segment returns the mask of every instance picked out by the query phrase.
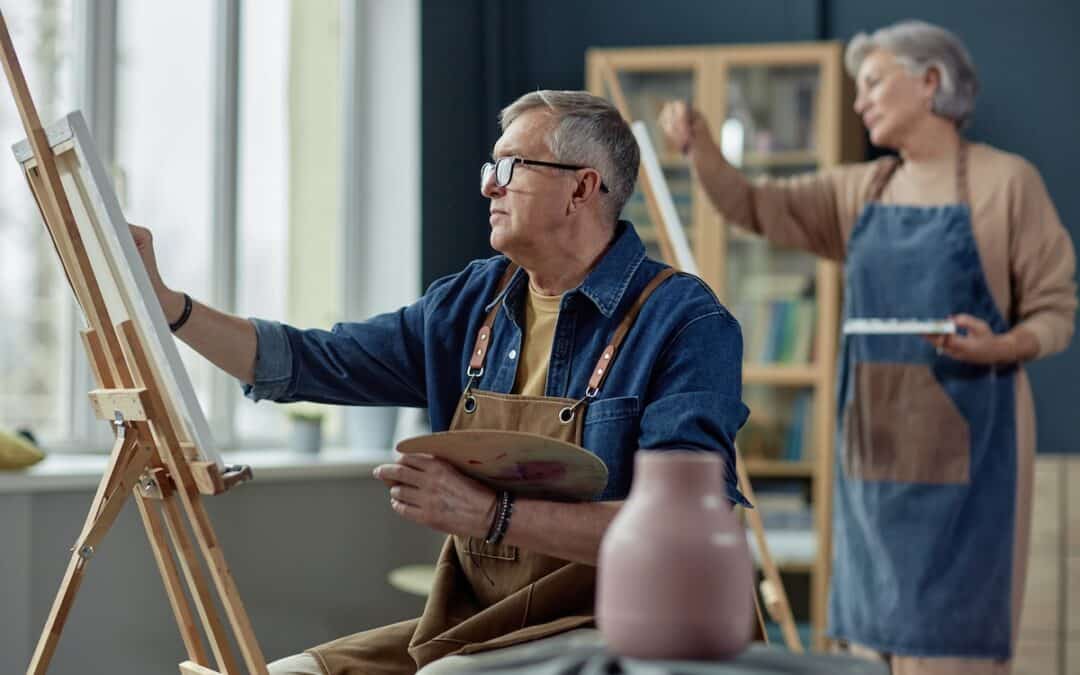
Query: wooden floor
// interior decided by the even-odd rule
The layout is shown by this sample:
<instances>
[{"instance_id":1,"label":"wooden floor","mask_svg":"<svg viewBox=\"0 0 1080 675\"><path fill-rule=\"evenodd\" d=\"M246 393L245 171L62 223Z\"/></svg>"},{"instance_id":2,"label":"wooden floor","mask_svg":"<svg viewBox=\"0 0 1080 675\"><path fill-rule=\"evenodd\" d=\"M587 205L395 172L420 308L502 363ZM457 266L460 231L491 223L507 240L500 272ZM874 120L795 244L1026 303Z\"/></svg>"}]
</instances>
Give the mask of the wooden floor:
<instances>
[{"instance_id":1,"label":"wooden floor","mask_svg":"<svg viewBox=\"0 0 1080 675\"><path fill-rule=\"evenodd\" d=\"M1080 675L1080 456L1049 455L1040 457L1036 464L1031 548L1021 630L1014 663L1014 675Z\"/></svg>"}]
</instances>

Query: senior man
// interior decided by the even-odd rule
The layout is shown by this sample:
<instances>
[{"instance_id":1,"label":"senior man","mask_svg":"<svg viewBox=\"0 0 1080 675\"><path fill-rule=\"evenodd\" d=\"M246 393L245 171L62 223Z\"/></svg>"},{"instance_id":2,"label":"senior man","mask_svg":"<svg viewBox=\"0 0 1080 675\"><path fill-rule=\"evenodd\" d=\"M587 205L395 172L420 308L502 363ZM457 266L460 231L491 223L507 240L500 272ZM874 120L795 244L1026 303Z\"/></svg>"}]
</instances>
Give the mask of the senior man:
<instances>
[{"instance_id":1,"label":"senior man","mask_svg":"<svg viewBox=\"0 0 1080 675\"><path fill-rule=\"evenodd\" d=\"M502 429L528 431L579 444L606 462L610 481L596 502L571 503L515 498L475 482L438 458L411 455L376 469L397 514L450 535L440 556L436 581L422 617L338 639L271 665L271 673L405 675L442 657L496 649L588 626L592 622L596 560L602 535L628 493L637 448L687 448L723 454L732 500L742 499L735 487L733 441L749 412L740 400L742 347L739 326L702 281L649 259L632 225L617 218L634 188L640 155L629 127L610 103L583 92L536 91L523 96L501 112L502 134L481 171L481 191L490 201L491 246L502 255L470 263L463 271L435 282L417 302L395 312L325 330L301 330L279 323L224 315L166 287L157 272L149 231L136 229L136 237L176 335L245 384L249 398L359 405L427 406L433 429Z\"/></svg>"}]
</instances>

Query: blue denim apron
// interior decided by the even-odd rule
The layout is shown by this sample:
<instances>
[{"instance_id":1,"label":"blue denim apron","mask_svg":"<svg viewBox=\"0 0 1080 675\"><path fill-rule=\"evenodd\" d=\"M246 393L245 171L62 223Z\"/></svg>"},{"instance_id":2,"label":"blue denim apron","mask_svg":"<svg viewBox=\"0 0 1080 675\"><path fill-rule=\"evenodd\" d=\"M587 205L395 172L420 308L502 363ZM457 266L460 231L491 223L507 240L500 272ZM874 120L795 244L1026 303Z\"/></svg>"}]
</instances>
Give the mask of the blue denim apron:
<instances>
[{"instance_id":1,"label":"blue denim apron","mask_svg":"<svg viewBox=\"0 0 1080 675\"><path fill-rule=\"evenodd\" d=\"M1017 458L1015 408L1015 367L974 365L942 356L921 336L858 335L844 337L838 377L838 442L833 523L834 551L829 613L830 635L887 653L925 657L1010 658L1011 649L1011 592ZM940 319L963 312L985 320L996 334L1009 329L992 296L976 248L967 196L966 147L961 143L957 164L958 203L939 207L885 205L878 201L892 170L883 175L851 234L845 268L845 318Z\"/></svg>"}]
</instances>

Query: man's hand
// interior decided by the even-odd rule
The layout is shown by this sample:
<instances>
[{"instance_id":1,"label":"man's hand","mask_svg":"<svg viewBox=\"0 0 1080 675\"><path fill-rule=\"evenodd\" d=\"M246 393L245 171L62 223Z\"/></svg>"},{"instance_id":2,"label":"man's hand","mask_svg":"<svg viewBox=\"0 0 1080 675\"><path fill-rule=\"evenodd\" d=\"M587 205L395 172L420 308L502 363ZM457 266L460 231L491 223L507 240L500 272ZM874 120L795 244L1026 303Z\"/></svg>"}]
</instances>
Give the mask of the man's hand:
<instances>
[{"instance_id":1,"label":"man's hand","mask_svg":"<svg viewBox=\"0 0 1080 675\"><path fill-rule=\"evenodd\" d=\"M424 454L405 454L395 464L386 464L376 467L373 474L389 486L392 507L401 516L445 533L483 538L487 536L498 503L495 491L464 475L446 461Z\"/></svg>"},{"instance_id":2,"label":"man's hand","mask_svg":"<svg viewBox=\"0 0 1080 675\"><path fill-rule=\"evenodd\" d=\"M165 315L170 323L178 319L183 310L184 302L183 295L168 288L161 277L157 263L153 243L153 235L150 229L132 224L128 225L137 249Z\"/></svg>"}]
</instances>

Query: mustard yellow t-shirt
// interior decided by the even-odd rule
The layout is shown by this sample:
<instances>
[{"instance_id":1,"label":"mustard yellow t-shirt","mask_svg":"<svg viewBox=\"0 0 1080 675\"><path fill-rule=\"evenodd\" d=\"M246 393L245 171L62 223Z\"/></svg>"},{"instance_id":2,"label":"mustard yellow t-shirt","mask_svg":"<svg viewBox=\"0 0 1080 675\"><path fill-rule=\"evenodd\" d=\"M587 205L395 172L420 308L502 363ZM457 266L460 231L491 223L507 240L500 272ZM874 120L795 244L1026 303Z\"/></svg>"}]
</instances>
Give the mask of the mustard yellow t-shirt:
<instances>
[{"instance_id":1,"label":"mustard yellow t-shirt","mask_svg":"<svg viewBox=\"0 0 1080 675\"><path fill-rule=\"evenodd\" d=\"M544 396L551 350L562 297L545 295L536 290L530 283L525 309L525 321L519 365L513 393L528 396Z\"/></svg>"}]
</instances>

